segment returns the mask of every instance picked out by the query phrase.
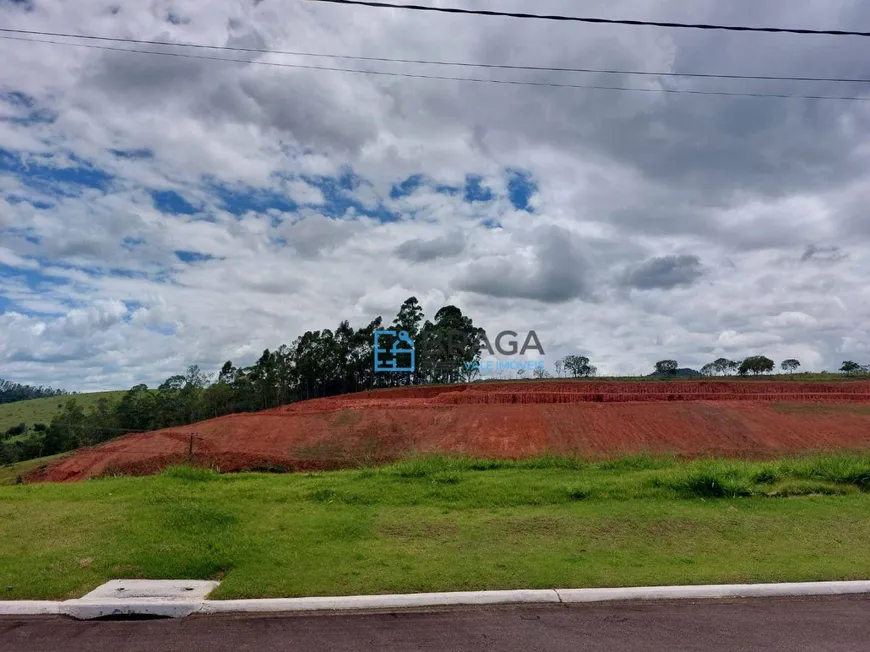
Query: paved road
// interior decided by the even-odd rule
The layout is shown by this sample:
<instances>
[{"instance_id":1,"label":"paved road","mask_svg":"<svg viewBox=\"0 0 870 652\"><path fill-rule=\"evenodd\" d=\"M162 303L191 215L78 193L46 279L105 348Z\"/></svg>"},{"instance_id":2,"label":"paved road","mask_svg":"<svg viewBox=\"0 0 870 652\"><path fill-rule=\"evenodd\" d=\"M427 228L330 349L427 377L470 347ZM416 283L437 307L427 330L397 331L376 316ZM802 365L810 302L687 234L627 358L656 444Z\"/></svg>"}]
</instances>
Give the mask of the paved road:
<instances>
[{"instance_id":1,"label":"paved road","mask_svg":"<svg viewBox=\"0 0 870 652\"><path fill-rule=\"evenodd\" d=\"M55 617L0 617L0 649L4 652L186 652L365 651L402 652L423 651L516 652L605 651L609 652L648 651L677 652L681 651L726 652L758 650L792 652L803 650L866 652L870 647L870 597L775 599L703 602L616 603L557 607L549 606L473 609L416 613L344 615L195 616L180 620L81 622Z\"/></svg>"}]
</instances>

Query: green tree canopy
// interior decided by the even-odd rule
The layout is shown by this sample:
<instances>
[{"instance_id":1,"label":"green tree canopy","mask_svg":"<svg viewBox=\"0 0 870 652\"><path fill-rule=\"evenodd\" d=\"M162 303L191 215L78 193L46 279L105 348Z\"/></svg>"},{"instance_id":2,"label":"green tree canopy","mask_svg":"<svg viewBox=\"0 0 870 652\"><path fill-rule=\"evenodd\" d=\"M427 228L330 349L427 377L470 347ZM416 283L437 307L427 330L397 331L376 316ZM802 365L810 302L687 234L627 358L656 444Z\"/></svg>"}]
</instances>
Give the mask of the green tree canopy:
<instances>
[{"instance_id":1,"label":"green tree canopy","mask_svg":"<svg viewBox=\"0 0 870 652\"><path fill-rule=\"evenodd\" d=\"M655 364L655 368L656 372L660 374L675 375L679 369L677 360L661 360Z\"/></svg>"},{"instance_id":2,"label":"green tree canopy","mask_svg":"<svg viewBox=\"0 0 870 652\"><path fill-rule=\"evenodd\" d=\"M756 375L763 373L768 373L774 369L775 365L772 360L764 356L751 356L743 361L739 368L740 375L746 375L749 373Z\"/></svg>"}]
</instances>

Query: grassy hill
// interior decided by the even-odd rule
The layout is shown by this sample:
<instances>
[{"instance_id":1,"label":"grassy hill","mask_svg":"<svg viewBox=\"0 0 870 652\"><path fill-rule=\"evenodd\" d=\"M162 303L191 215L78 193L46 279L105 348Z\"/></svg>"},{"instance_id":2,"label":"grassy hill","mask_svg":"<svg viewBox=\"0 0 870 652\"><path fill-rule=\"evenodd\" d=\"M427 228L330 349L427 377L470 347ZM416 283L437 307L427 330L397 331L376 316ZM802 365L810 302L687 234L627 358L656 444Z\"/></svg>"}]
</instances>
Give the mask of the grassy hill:
<instances>
[{"instance_id":1,"label":"grassy hill","mask_svg":"<svg viewBox=\"0 0 870 652\"><path fill-rule=\"evenodd\" d=\"M15 484L19 476L23 476L30 471L61 457L63 454L56 455L28 460L5 466L0 466L0 486Z\"/></svg>"},{"instance_id":2,"label":"grassy hill","mask_svg":"<svg viewBox=\"0 0 870 652\"><path fill-rule=\"evenodd\" d=\"M86 410L97 403L102 398L106 398L112 401L117 401L124 395L125 391L110 391L106 392L89 393L28 400L5 404L0 404L0 432L4 432L11 427L23 422L30 430L35 423L41 423L48 425L55 414L66 401L73 398Z\"/></svg>"}]
</instances>

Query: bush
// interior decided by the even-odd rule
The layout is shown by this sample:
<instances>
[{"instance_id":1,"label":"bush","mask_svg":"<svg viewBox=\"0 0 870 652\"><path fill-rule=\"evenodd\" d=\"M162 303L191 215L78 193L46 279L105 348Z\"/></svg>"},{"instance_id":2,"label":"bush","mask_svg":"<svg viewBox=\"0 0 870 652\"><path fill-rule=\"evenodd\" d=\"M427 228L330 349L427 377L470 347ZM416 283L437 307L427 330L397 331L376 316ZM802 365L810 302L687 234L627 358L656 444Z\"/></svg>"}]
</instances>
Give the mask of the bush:
<instances>
[{"instance_id":1,"label":"bush","mask_svg":"<svg viewBox=\"0 0 870 652\"><path fill-rule=\"evenodd\" d=\"M27 428L25 423L21 423L17 425L9 428L5 433L5 437L13 437L24 434L26 432Z\"/></svg>"},{"instance_id":2,"label":"bush","mask_svg":"<svg viewBox=\"0 0 870 652\"><path fill-rule=\"evenodd\" d=\"M862 459L847 455L835 455L804 461L795 462L793 466L794 475L808 479L817 480L839 484L852 484L865 491L870 491L870 459Z\"/></svg>"},{"instance_id":3,"label":"bush","mask_svg":"<svg viewBox=\"0 0 870 652\"><path fill-rule=\"evenodd\" d=\"M15 463L19 461L17 453L16 447L4 443L0 443L0 466L3 466Z\"/></svg>"},{"instance_id":4,"label":"bush","mask_svg":"<svg viewBox=\"0 0 870 652\"><path fill-rule=\"evenodd\" d=\"M757 472L752 478L753 483L770 485L776 483L780 478L780 474L772 468L766 468Z\"/></svg>"},{"instance_id":5,"label":"bush","mask_svg":"<svg viewBox=\"0 0 870 652\"><path fill-rule=\"evenodd\" d=\"M735 477L731 474L713 469L699 469L670 480L666 480L663 484L683 496L703 498L730 498L751 496L753 492L748 482L741 478Z\"/></svg>"}]
</instances>

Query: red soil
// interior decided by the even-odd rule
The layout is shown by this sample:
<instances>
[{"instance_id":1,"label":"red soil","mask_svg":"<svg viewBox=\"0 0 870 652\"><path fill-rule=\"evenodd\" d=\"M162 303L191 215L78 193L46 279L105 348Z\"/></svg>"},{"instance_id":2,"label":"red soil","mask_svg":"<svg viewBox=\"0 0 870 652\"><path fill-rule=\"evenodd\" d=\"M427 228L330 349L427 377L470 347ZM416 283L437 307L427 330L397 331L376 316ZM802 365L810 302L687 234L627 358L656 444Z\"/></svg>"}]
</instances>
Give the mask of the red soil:
<instances>
[{"instance_id":1,"label":"red soil","mask_svg":"<svg viewBox=\"0 0 870 652\"><path fill-rule=\"evenodd\" d=\"M226 471L262 469L279 470L328 469L391 461L414 454L437 452L512 458L545 454L569 454L598 459L642 452L696 456L716 455L760 458L803 451L870 448L870 382L821 383L733 381L682 381L633 383L593 382L486 383L473 385L382 390L308 401L258 413L232 415L183 427L126 436L93 448L80 450L26 476L27 481L71 481L114 473L142 475L176 464L193 463Z\"/></svg>"}]
</instances>

